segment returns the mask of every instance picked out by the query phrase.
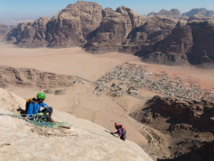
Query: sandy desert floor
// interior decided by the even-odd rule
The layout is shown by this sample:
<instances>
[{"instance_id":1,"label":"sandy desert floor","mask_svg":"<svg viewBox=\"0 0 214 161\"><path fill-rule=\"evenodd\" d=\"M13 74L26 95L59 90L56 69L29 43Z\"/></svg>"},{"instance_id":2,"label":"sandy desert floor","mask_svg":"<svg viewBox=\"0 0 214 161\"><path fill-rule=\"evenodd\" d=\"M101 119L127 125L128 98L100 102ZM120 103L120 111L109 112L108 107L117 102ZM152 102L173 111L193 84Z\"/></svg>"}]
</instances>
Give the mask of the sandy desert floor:
<instances>
[{"instance_id":1,"label":"sandy desert floor","mask_svg":"<svg viewBox=\"0 0 214 161\"><path fill-rule=\"evenodd\" d=\"M115 53L115 52L104 54L96 55L98 54L89 54L80 48L68 48L58 49L42 48L34 49L18 48L10 44L0 43L0 65L6 65L16 67L23 67L34 68L43 71L52 72L60 74L73 75L77 76L93 81L97 79L106 72L114 66L125 62L132 63L140 64L146 66L148 71L153 72L159 72L164 71L171 76L176 75L184 78L189 77L196 81L200 83L202 88L214 88L214 69L202 69L191 66L171 66L152 64L148 64L141 62L139 58L135 56L127 54Z\"/></svg>"},{"instance_id":2,"label":"sandy desert floor","mask_svg":"<svg viewBox=\"0 0 214 161\"><path fill-rule=\"evenodd\" d=\"M185 66L171 66L148 64L141 62L139 58L128 54L114 53L100 54L102 55L89 54L80 48L72 48L54 49L44 48L34 49L18 48L12 45L0 43L0 65L5 65L15 67L34 68L41 71L50 72L61 74L77 76L93 82L95 81L115 66L127 62L146 66L147 71L155 73L165 72L170 76L177 76L186 79L192 78L191 79L199 83L201 88L206 88L210 89L214 92L214 69L200 69L195 67ZM129 113L143 106L145 102L129 96L125 96L120 98L113 98L103 95L98 97L91 92L93 87L89 82L84 82L84 84L79 83L67 89L65 95L57 95L49 94L46 100L46 103L53 106L57 109L70 113L78 117L84 118L96 123L112 131L114 130L113 125L115 121L123 123L126 127L128 132L128 139L138 143L138 144L142 146L146 144L146 140L142 134L138 130L141 124L139 124L129 116ZM34 96L39 90L34 88L28 89L15 88L9 89L16 94L26 99L26 98ZM151 97L156 94L146 90L143 94L144 97Z\"/></svg>"}]
</instances>

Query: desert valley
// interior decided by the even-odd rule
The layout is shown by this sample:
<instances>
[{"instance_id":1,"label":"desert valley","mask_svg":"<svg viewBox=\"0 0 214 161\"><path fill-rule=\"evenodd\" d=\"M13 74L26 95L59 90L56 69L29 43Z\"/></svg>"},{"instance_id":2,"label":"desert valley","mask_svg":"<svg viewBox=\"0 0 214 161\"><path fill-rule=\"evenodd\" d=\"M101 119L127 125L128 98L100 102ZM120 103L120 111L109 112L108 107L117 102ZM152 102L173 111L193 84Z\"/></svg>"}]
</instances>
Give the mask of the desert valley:
<instances>
[{"instance_id":1,"label":"desert valley","mask_svg":"<svg viewBox=\"0 0 214 161\"><path fill-rule=\"evenodd\" d=\"M1 33L0 52L0 115L0 160L57 160L76 160L85 161L89 160L142 161L212 161L214 157L214 72L213 64L214 58L213 37L209 36L214 34L213 17L196 17L179 19L180 15L176 9L161 15L156 13L150 14L151 18L145 18L136 14L128 8L120 7L115 11L109 9L104 9L97 3L80 1L75 4L71 4L61 11L50 20L43 17L31 23L22 23ZM3 114L19 114L21 109L25 109L25 100L31 97L35 97L38 92L44 92L47 97L44 101L54 109L53 120L67 122L71 127L70 129L50 128L35 126L23 120L8 116ZM111 135L110 132L115 132L114 123L119 122L125 126L127 133L127 138L125 142ZM89 25L82 21L87 19L91 19ZM35 147L41 149L34 154ZM81 10L82 15L74 15ZM96 23L93 17L97 18ZM125 25L120 28L121 24Z\"/></svg>"}]
</instances>

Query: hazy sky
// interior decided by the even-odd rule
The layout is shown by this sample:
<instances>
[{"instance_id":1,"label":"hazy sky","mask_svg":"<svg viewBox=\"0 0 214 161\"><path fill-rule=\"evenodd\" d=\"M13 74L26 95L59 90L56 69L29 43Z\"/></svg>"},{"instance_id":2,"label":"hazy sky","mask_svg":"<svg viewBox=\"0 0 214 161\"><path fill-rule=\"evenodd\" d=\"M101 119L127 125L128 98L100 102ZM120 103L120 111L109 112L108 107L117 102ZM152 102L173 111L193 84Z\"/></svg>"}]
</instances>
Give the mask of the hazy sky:
<instances>
[{"instance_id":1,"label":"hazy sky","mask_svg":"<svg viewBox=\"0 0 214 161\"><path fill-rule=\"evenodd\" d=\"M109 7L115 9L120 6L124 6L128 7L132 9L136 12L141 15L143 14L147 14L153 11L158 12L162 9L170 10L174 8L179 9L182 13L185 12L189 11L194 8L205 8L209 10L214 10L214 0L86 0L84 1L96 2L100 4L103 8ZM62 9L66 7L68 4L72 4L76 3L77 0L0 0L0 19L16 18L27 17L35 17L46 16L50 17L57 13Z\"/></svg>"}]
</instances>

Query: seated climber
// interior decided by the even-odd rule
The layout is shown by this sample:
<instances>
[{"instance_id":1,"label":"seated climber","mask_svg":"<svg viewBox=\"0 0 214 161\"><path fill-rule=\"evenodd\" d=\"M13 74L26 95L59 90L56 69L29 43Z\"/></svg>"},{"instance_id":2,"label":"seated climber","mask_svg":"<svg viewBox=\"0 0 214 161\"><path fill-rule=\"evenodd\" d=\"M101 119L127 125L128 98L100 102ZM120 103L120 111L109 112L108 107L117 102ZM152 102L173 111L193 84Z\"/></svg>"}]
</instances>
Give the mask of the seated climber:
<instances>
[{"instance_id":1,"label":"seated climber","mask_svg":"<svg viewBox=\"0 0 214 161\"><path fill-rule=\"evenodd\" d=\"M27 100L26 107L26 115L25 119L28 120L28 119L31 120L35 114L40 114L44 115L47 121L54 122L52 118L51 118L53 111L52 107L50 107L46 104L42 101L44 101L46 97L44 93L38 93L37 96L37 98L29 99ZM42 107L45 109L41 110L41 108Z\"/></svg>"},{"instance_id":2,"label":"seated climber","mask_svg":"<svg viewBox=\"0 0 214 161\"><path fill-rule=\"evenodd\" d=\"M118 136L118 138L119 136L121 140L125 141L126 137L126 131L124 127L116 122L115 125L115 129L116 127L117 131L113 133L113 132L110 134L117 134Z\"/></svg>"}]
</instances>

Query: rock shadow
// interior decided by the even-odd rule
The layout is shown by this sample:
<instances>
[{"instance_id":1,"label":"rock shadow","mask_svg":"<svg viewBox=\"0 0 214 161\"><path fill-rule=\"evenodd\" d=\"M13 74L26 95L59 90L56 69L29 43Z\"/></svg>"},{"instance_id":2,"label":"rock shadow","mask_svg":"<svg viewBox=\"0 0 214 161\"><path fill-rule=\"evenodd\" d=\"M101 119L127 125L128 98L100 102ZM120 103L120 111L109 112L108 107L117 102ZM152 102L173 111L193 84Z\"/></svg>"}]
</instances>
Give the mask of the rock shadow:
<instances>
[{"instance_id":1,"label":"rock shadow","mask_svg":"<svg viewBox=\"0 0 214 161\"><path fill-rule=\"evenodd\" d=\"M180 156L173 159L157 159L157 161L213 161L214 159L214 141L210 142L203 143L205 144L201 147L197 149L185 154Z\"/></svg>"}]
</instances>

